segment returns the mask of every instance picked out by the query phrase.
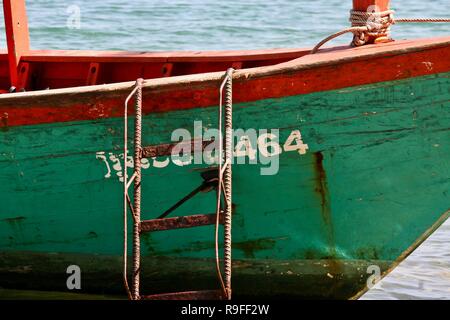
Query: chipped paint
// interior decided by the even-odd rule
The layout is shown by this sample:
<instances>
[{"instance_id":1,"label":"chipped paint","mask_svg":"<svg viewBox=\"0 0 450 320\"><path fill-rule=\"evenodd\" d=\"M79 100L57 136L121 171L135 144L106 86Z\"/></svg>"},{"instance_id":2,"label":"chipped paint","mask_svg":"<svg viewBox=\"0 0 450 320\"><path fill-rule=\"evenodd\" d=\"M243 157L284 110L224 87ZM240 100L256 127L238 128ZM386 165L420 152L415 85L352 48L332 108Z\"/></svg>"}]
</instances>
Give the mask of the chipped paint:
<instances>
[{"instance_id":1,"label":"chipped paint","mask_svg":"<svg viewBox=\"0 0 450 320\"><path fill-rule=\"evenodd\" d=\"M280 171L275 177L261 177L257 166L234 166L233 200L238 209L233 227L233 256L236 268L235 291L250 289L252 282L259 284L258 279L266 279L282 293L314 294L323 297L346 297L363 288L367 259L377 258L376 264L386 260L388 266L426 230L448 206L449 182L446 178L449 145L445 143L448 132L448 73L389 83L378 83L345 92L331 91L273 99L235 106L235 126L279 128L284 142L302 121L302 133L310 148L303 157L294 151L280 154ZM13 126L1 136L0 196L2 204L0 219L22 217L23 238L18 239L8 222L0 222L0 250L17 253L13 261L1 260L0 265L15 268L29 257L36 272L25 278L6 272L0 275L0 286L23 285L42 279L41 287L58 286L58 278L53 278L59 255L46 255L43 261L32 252L60 252L78 261L70 252L88 255L92 264L85 263L93 279L91 291L110 285L102 276L102 268L113 268L101 258L108 256L120 265L122 250L122 222L120 216L121 185L117 179L104 179L108 172L102 160L94 157L96 150L104 150L103 157L108 158L122 142L121 135L110 133L111 126L120 132L122 118L46 125ZM144 254L143 271L148 273L145 283L163 290L174 289L174 279L190 281L186 285L215 284L213 225L200 228L158 232L141 241ZM207 167L199 165L186 168L170 166L163 170L148 169L143 172L148 182L143 186L143 219L155 217L202 182L199 172ZM217 108L199 108L149 114L144 117L144 137L147 146L165 142L173 127L185 127L193 119L216 119ZM214 211L214 192L200 193L196 200L177 209L176 215L206 214ZM122 158L116 156L110 163L111 176ZM120 272L110 271L109 275L117 276L118 289L122 290ZM321 283L311 293L307 285ZM415 109L419 115L413 122L411 115ZM384 101L392 92L392 99Z\"/></svg>"},{"instance_id":2,"label":"chipped paint","mask_svg":"<svg viewBox=\"0 0 450 320\"><path fill-rule=\"evenodd\" d=\"M428 71L433 71L433 67L434 63L429 61L424 61L426 62L422 62L426 67Z\"/></svg>"},{"instance_id":3,"label":"chipped paint","mask_svg":"<svg viewBox=\"0 0 450 320\"><path fill-rule=\"evenodd\" d=\"M2 221L12 224L20 223L26 219L26 217L20 216L16 217L1 219L0 221Z\"/></svg>"}]
</instances>

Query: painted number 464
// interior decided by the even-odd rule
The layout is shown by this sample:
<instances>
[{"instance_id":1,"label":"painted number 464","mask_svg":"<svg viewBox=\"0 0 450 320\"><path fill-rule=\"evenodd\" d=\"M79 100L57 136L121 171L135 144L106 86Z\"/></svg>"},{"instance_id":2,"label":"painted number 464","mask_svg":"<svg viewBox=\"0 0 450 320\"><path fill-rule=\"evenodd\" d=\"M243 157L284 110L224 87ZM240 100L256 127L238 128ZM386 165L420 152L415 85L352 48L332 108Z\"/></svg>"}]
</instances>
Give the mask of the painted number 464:
<instances>
[{"instance_id":1,"label":"painted number 464","mask_svg":"<svg viewBox=\"0 0 450 320\"><path fill-rule=\"evenodd\" d=\"M282 147L278 141L278 136L273 133L264 133L257 137L257 149L252 145L252 141L248 135L244 135L240 137L240 140L235 147L234 156L239 157L249 157L250 160L256 160L257 151L259 150L260 154L265 157L275 157L283 152L298 151L299 155L304 155L309 148L308 145L303 142L300 130L293 130Z\"/></svg>"},{"instance_id":2,"label":"painted number 464","mask_svg":"<svg viewBox=\"0 0 450 320\"><path fill-rule=\"evenodd\" d=\"M309 149L308 145L303 143L301 132L298 130L293 130L290 135L286 141L284 145L284 148L285 152L298 150L299 154L303 155L306 154L307 150Z\"/></svg>"}]
</instances>

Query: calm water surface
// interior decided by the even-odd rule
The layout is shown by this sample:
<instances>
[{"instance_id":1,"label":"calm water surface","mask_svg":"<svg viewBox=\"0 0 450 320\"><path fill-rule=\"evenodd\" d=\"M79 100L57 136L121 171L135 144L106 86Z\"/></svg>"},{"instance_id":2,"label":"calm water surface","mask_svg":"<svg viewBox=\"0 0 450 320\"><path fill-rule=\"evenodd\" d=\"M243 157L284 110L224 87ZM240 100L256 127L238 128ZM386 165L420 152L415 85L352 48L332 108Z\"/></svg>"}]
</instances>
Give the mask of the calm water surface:
<instances>
[{"instance_id":1,"label":"calm water surface","mask_svg":"<svg viewBox=\"0 0 450 320\"><path fill-rule=\"evenodd\" d=\"M275 0L267 1L259 0L235 1L227 0L135 0L131 1L115 0L31 0L27 1L30 24L31 45L33 49L71 49L164 51L169 50L206 50L307 47L313 45L326 36L348 26L348 11L351 5L351 0ZM445 224L429 239L393 272L366 294L362 299L450 299L450 221ZM421 1L417 0L393 0L398 17L429 17L450 16L450 0ZM450 35L450 26L446 24L402 25L393 27L393 35L395 39L441 36ZM77 21L70 18L79 7L80 12L80 29L69 29L67 22ZM333 42L339 44L349 42L351 36L345 36ZM0 40L5 47L4 29L0 31Z\"/></svg>"},{"instance_id":2,"label":"calm water surface","mask_svg":"<svg viewBox=\"0 0 450 320\"><path fill-rule=\"evenodd\" d=\"M161 50L202 50L243 49L285 47L298 48L315 44L322 38L333 32L348 26L348 12L351 6L351 0L220 0L135 0L131 1L115 0L27 0L30 23L31 44L34 49L74 49ZM450 15L450 1L446 0L421 1L417 0L393 0L398 17L413 17ZM444 24L435 25L408 25L396 26L393 33L396 39L411 37L444 36L449 34L449 26ZM80 29L68 29L67 22L73 5L80 7ZM348 42L350 36L341 38L337 43ZM3 32L0 38L4 43Z\"/></svg>"}]
</instances>

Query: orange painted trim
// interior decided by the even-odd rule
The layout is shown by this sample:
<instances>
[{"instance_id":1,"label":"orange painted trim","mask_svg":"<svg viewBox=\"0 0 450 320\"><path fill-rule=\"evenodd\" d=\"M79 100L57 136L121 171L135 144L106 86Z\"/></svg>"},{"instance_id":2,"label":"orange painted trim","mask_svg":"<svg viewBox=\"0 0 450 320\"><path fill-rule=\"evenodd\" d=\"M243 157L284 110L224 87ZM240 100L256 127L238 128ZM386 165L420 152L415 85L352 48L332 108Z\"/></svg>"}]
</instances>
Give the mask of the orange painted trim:
<instances>
[{"instance_id":1,"label":"orange painted trim","mask_svg":"<svg viewBox=\"0 0 450 320\"><path fill-rule=\"evenodd\" d=\"M378 6L381 11L384 11L389 10L390 6L390 0L353 0L353 9L356 10L361 11L365 11L371 6Z\"/></svg>"},{"instance_id":2,"label":"orange painted trim","mask_svg":"<svg viewBox=\"0 0 450 320\"><path fill-rule=\"evenodd\" d=\"M24 88L28 91L42 90L48 88L53 89L129 81L139 78L149 79L220 71L232 67L236 69L252 68L276 64L295 59L308 54L310 50L302 49L277 49L273 50L221 51L193 52L139 52L109 51L36 50L30 51L21 57L21 64L29 62L30 78L26 78L17 87ZM0 51L0 88L6 91L10 88L7 60L9 55ZM97 72L91 73L92 65L98 65ZM23 74L19 74L19 79L23 78Z\"/></svg>"},{"instance_id":3,"label":"orange painted trim","mask_svg":"<svg viewBox=\"0 0 450 320\"><path fill-rule=\"evenodd\" d=\"M29 42L28 21L26 13L25 0L3 0L3 5L8 54L9 73L11 86L16 86L20 85L19 80L18 68L22 55L29 51Z\"/></svg>"},{"instance_id":4,"label":"orange painted trim","mask_svg":"<svg viewBox=\"0 0 450 320\"><path fill-rule=\"evenodd\" d=\"M407 41L401 42L366 46L352 49L338 50L326 50L322 53L303 57L289 62L274 66L235 71L233 85L233 101L239 103L347 88L381 82L399 80L441 73L450 72L450 37L438 40ZM6 94L0 97L0 117L7 115L0 123L6 126L16 126L46 123L102 119L123 116L123 101L134 86L134 82L24 93ZM144 84L144 114L215 106L218 102L218 89L225 73L221 72L186 76L146 80Z\"/></svg>"},{"instance_id":5,"label":"orange painted trim","mask_svg":"<svg viewBox=\"0 0 450 320\"><path fill-rule=\"evenodd\" d=\"M30 62L126 62L198 62L247 61L277 59L294 59L309 53L310 49L272 49L268 50L253 50L207 51L149 52L111 51L92 51L70 50L34 50L23 56L24 60Z\"/></svg>"}]
</instances>

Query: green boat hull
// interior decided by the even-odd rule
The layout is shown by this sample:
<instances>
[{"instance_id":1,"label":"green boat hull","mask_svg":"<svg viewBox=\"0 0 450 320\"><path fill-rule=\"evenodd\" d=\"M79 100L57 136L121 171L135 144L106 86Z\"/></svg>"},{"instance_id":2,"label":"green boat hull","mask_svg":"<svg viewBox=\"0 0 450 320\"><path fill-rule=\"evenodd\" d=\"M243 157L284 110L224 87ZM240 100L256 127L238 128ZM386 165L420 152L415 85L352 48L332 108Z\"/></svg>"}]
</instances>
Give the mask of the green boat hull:
<instances>
[{"instance_id":1,"label":"green boat hull","mask_svg":"<svg viewBox=\"0 0 450 320\"><path fill-rule=\"evenodd\" d=\"M350 298L365 288L374 265L385 273L408 254L449 216L450 164L450 72L410 79L240 104L233 108L234 128L279 129L280 149L278 174L261 176L262 164L237 164L233 166L233 291L236 296L288 296L322 298ZM112 118L89 121L6 127L0 134L0 288L67 291L68 265L79 265L82 272L82 292L124 293L121 274L121 256L123 252L123 188L120 178L123 161L123 118ZM144 235L142 239L142 293L151 293L198 289L218 288L214 262L214 225L197 228L159 232ZM180 166L163 158L149 159L143 172L142 219L155 218L203 182L201 174L209 166L192 164ZM193 132L193 121L202 121L203 129L216 127L217 107L148 114L143 119L143 145L167 144L174 129L185 128ZM201 193L178 208L171 216L177 216L215 212L215 191ZM296 130L300 132L308 150L286 150L283 145Z\"/></svg>"}]
</instances>

